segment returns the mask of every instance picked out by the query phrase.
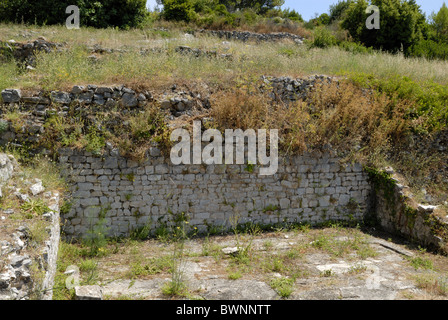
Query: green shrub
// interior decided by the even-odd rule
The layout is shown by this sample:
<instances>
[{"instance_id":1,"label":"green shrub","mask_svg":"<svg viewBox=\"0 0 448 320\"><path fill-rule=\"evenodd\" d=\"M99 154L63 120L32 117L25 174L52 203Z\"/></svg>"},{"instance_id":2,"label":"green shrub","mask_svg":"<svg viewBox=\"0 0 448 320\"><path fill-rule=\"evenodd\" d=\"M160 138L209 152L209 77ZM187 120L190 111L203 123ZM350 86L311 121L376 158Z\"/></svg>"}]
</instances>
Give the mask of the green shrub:
<instances>
[{"instance_id":1,"label":"green shrub","mask_svg":"<svg viewBox=\"0 0 448 320\"><path fill-rule=\"evenodd\" d=\"M294 289L294 283L295 279L291 278L277 278L271 280L270 285L282 298L287 298L293 293Z\"/></svg>"},{"instance_id":2,"label":"green shrub","mask_svg":"<svg viewBox=\"0 0 448 320\"><path fill-rule=\"evenodd\" d=\"M314 30L314 36L310 46L313 48L325 48L333 46L337 44L337 40L331 32L327 28L323 27L319 27Z\"/></svg>"},{"instance_id":3,"label":"green shrub","mask_svg":"<svg viewBox=\"0 0 448 320\"><path fill-rule=\"evenodd\" d=\"M439 59L442 60L448 60L448 43L436 42L432 40L422 40L410 47L407 53L408 56L425 58L429 60Z\"/></svg>"},{"instance_id":4,"label":"green shrub","mask_svg":"<svg viewBox=\"0 0 448 320\"><path fill-rule=\"evenodd\" d=\"M192 0L166 0L162 2L164 3L163 17L167 20L182 21L189 22L194 19L195 13L193 6Z\"/></svg>"},{"instance_id":5,"label":"green shrub","mask_svg":"<svg viewBox=\"0 0 448 320\"><path fill-rule=\"evenodd\" d=\"M372 75L358 73L349 75L353 81L363 87L372 88L381 93L385 93L389 97L395 100L406 100L414 102L414 106L410 107L406 116L412 119L416 119L420 117L424 117L424 122L415 125L414 129L418 131L427 132L431 132L441 130L448 126L448 110L446 107L448 104L448 87L434 82L428 81L421 83L404 76L392 76L388 78L379 78Z\"/></svg>"},{"instance_id":6,"label":"green shrub","mask_svg":"<svg viewBox=\"0 0 448 320\"><path fill-rule=\"evenodd\" d=\"M340 43L339 42L338 46L348 52L355 53L361 53L366 54L373 53L374 50L371 48L367 48L361 44L354 42L346 41L344 41Z\"/></svg>"}]
</instances>

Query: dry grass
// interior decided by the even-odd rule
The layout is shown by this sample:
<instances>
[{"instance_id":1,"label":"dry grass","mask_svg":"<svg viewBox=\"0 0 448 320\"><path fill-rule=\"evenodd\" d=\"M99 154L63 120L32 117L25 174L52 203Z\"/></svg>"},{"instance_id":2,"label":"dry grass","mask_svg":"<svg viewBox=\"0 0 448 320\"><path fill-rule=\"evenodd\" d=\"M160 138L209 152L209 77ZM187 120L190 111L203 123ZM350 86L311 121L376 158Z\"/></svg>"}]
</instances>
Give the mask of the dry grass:
<instances>
[{"instance_id":1,"label":"dry grass","mask_svg":"<svg viewBox=\"0 0 448 320\"><path fill-rule=\"evenodd\" d=\"M371 74L380 78L387 78L399 75L408 77L418 82L431 81L442 84L448 84L447 68L448 61L427 61L423 59L406 59L400 55L394 55L378 52L371 54L348 53L336 47L325 49L309 49L305 46L285 43L244 43L237 41L229 41L230 45L223 45L223 40L207 36L198 36L194 39L186 38L180 30L168 31L157 31L150 29L123 31L112 29L97 30L88 28L77 30L67 30L62 26L42 27L0 24L0 40L6 41L13 38L17 41L33 40L42 35L50 41L65 43L67 49L60 53L45 54L39 57L36 70L21 74L15 68L13 63L1 64L0 71L5 75L0 82L0 89L8 87L62 89L75 84L108 84L132 82L146 84L150 87L159 83L169 84L180 81L201 81L223 85L240 77L257 77L262 75L285 76L297 76L317 73L332 75L358 73ZM206 50L215 50L221 53L232 53L234 57L233 62L222 59L194 58L174 53L174 48L180 45L185 45ZM94 63L86 58L91 54L85 47L98 44L105 48L126 49L126 52L100 55L98 61ZM146 55L140 55L140 49L160 48L166 51L156 52L148 51ZM22 37L25 32L28 37Z\"/></svg>"},{"instance_id":2,"label":"dry grass","mask_svg":"<svg viewBox=\"0 0 448 320\"><path fill-rule=\"evenodd\" d=\"M348 154L361 150L358 155L364 157L386 151L394 144L398 143L406 133L409 125L403 118L404 111L408 107L404 104L392 105L391 101L384 96L377 95L364 91L348 82L342 82L329 85L319 84L311 94L307 102L301 101L291 105L275 104L265 95L255 94L247 88L221 92L214 96L214 101L211 112L214 122L213 126L223 129L228 128L279 129L281 149L286 152L298 152L317 149L330 145L334 149Z\"/></svg>"}]
</instances>

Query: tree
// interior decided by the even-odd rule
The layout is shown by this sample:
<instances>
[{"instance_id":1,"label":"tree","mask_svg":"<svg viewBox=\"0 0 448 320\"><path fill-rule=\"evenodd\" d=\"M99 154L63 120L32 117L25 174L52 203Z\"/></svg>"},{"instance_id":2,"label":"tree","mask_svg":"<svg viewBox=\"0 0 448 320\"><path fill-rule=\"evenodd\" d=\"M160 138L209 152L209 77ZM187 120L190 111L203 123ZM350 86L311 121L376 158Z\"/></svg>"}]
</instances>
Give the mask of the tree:
<instances>
[{"instance_id":1,"label":"tree","mask_svg":"<svg viewBox=\"0 0 448 320\"><path fill-rule=\"evenodd\" d=\"M285 0L219 0L219 3L225 5L229 12L233 12L237 10L252 9L259 14L264 14L271 9L276 7L280 7L284 4Z\"/></svg>"},{"instance_id":2,"label":"tree","mask_svg":"<svg viewBox=\"0 0 448 320\"><path fill-rule=\"evenodd\" d=\"M163 10L163 14L164 18L168 20L183 21L189 22L194 16L195 12L193 8L193 2L190 0L163 0L164 9Z\"/></svg>"},{"instance_id":3,"label":"tree","mask_svg":"<svg viewBox=\"0 0 448 320\"><path fill-rule=\"evenodd\" d=\"M380 11L380 29L367 29L366 25L366 21L370 13L365 13L369 3L365 0L356 0L349 5L341 25L344 29L348 30L350 35L354 40L362 43L366 46L393 52L396 52L402 48L406 50L423 38L426 28L426 18L414 0L371 0L371 4L377 6Z\"/></svg>"},{"instance_id":4,"label":"tree","mask_svg":"<svg viewBox=\"0 0 448 320\"><path fill-rule=\"evenodd\" d=\"M435 30L436 34L437 40L444 42L448 42L448 8L444 2L441 8L438 13L431 16L432 24L431 24Z\"/></svg>"},{"instance_id":5,"label":"tree","mask_svg":"<svg viewBox=\"0 0 448 320\"><path fill-rule=\"evenodd\" d=\"M349 7L353 0L341 0L336 4L330 5L330 16L329 14L330 19L330 23L334 21L341 20L343 16L343 15Z\"/></svg>"},{"instance_id":6,"label":"tree","mask_svg":"<svg viewBox=\"0 0 448 320\"><path fill-rule=\"evenodd\" d=\"M290 10L289 8L282 11L282 16L291 20L294 21L304 22L303 18L300 13L299 13L294 10Z\"/></svg>"}]
</instances>

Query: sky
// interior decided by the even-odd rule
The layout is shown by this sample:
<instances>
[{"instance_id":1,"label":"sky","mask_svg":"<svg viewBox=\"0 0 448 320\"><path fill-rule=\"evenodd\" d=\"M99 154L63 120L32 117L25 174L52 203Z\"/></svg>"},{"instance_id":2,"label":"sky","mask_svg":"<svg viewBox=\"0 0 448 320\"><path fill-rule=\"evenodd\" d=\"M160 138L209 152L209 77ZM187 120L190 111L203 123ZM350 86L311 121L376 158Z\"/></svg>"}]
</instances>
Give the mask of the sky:
<instances>
[{"instance_id":1,"label":"sky","mask_svg":"<svg viewBox=\"0 0 448 320\"><path fill-rule=\"evenodd\" d=\"M308 0L285 0L285 4L282 8L288 8L293 9L300 13L304 19L304 20L308 20L314 17L316 12L319 14L327 12L328 13L330 5L338 2L338 0L316 0L312 1ZM417 0L417 2L421 7L422 11L426 13L427 18L432 12L438 12L442 5L445 0ZM153 9L156 4L156 0L147 0L147 7Z\"/></svg>"}]
</instances>

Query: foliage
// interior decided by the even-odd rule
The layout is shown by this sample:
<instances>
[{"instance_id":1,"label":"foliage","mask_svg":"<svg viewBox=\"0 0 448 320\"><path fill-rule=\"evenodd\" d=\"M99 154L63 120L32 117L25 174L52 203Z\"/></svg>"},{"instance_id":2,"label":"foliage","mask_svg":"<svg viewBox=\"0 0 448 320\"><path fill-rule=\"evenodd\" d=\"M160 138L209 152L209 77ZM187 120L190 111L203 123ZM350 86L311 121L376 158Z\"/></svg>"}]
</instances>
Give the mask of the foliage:
<instances>
[{"instance_id":1,"label":"foliage","mask_svg":"<svg viewBox=\"0 0 448 320\"><path fill-rule=\"evenodd\" d=\"M372 48L368 48L359 43L354 42L350 41L343 41L338 44L339 48L351 53L364 54L370 54L374 53L374 50Z\"/></svg>"},{"instance_id":2,"label":"foliage","mask_svg":"<svg viewBox=\"0 0 448 320\"><path fill-rule=\"evenodd\" d=\"M215 10L222 11L223 7L227 11L232 13L236 11L240 11L246 9L252 9L256 12L260 14L264 14L270 10L283 5L285 0L207 0L193 0L193 2L189 1L182 0L176 2L190 2L195 8L196 12L210 10L210 9ZM159 0L158 3L163 4L165 11L166 9L166 5L173 1L171 0Z\"/></svg>"},{"instance_id":3,"label":"foliage","mask_svg":"<svg viewBox=\"0 0 448 320\"><path fill-rule=\"evenodd\" d=\"M190 0L163 0L164 7L163 12L163 17L167 20L183 21L187 22L191 21L194 17L195 13L193 6L193 2Z\"/></svg>"},{"instance_id":4,"label":"foliage","mask_svg":"<svg viewBox=\"0 0 448 320\"><path fill-rule=\"evenodd\" d=\"M377 6L380 11L380 29L376 29L368 30L365 24L367 19L370 14L365 12L368 6L367 0L358 0L349 4L349 7L343 20L341 26L348 31L350 35L354 40L362 43L366 46L393 52L397 52L401 49L406 50L415 43L422 39L425 32L426 24L426 20L418 5L412 0L372 0L371 4Z\"/></svg>"},{"instance_id":5,"label":"foliage","mask_svg":"<svg viewBox=\"0 0 448 320\"><path fill-rule=\"evenodd\" d=\"M435 30L437 37L438 40L443 42L447 42L448 44L448 8L444 2L441 8L437 14L433 14L431 17L432 22L432 26Z\"/></svg>"},{"instance_id":6,"label":"foliage","mask_svg":"<svg viewBox=\"0 0 448 320\"><path fill-rule=\"evenodd\" d=\"M326 13L322 13L322 14L308 21L308 25L313 27L318 26L329 25L331 21L330 18L330 16Z\"/></svg>"},{"instance_id":7,"label":"foliage","mask_svg":"<svg viewBox=\"0 0 448 320\"><path fill-rule=\"evenodd\" d=\"M266 13L269 9L273 9L273 8L282 6L284 4L284 0L220 0L220 2L225 4L229 7L235 10L241 10L249 8L253 9L258 13L262 14Z\"/></svg>"},{"instance_id":8,"label":"foliage","mask_svg":"<svg viewBox=\"0 0 448 320\"><path fill-rule=\"evenodd\" d=\"M108 242L107 237L108 228L106 226L106 215L109 208L100 208L95 224L93 217L90 217L91 221L91 225L89 229L86 233L83 239L83 244L90 249L86 256L94 257L95 256L100 256L106 253L105 248Z\"/></svg>"},{"instance_id":9,"label":"foliage","mask_svg":"<svg viewBox=\"0 0 448 320\"><path fill-rule=\"evenodd\" d=\"M349 7L353 0L339 0L338 3L330 5L330 13L329 17L330 19L330 23L334 21L341 20L346 11Z\"/></svg>"},{"instance_id":10,"label":"foliage","mask_svg":"<svg viewBox=\"0 0 448 320\"><path fill-rule=\"evenodd\" d=\"M287 278L281 277L283 278L279 278L273 279L271 280L270 285L282 298L287 298L293 293L294 289L294 285L295 279L293 278Z\"/></svg>"},{"instance_id":11,"label":"foliage","mask_svg":"<svg viewBox=\"0 0 448 320\"><path fill-rule=\"evenodd\" d=\"M11 22L43 25L64 24L68 16L65 11L69 5L77 5L80 10L80 24L83 26L90 26L100 28L112 27L127 28L135 27L142 23L147 17L146 0L98 0L94 1L80 0L71 1L65 0L45 0L35 1L13 0L3 0L0 4L0 22Z\"/></svg>"},{"instance_id":12,"label":"foliage","mask_svg":"<svg viewBox=\"0 0 448 320\"><path fill-rule=\"evenodd\" d=\"M43 200L41 199L31 199L20 206L21 209L25 215L32 217L33 216L38 216L42 215L50 210Z\"/></svg>"},{"instance_id":13,"label":"foliage","mask_svg":"<svg viewBox=\"0 0 448 320\"><path fill-rule=\"evenodd\" d=\"M439 59L440 60L448 60L448 43L438 42L431 40L422 40L410 47L407 53L409 56L425 58L429 60Z\"/></svg>"},{"instance_id":14,"label":"foliage","mask_svg":"<svg viewBox=\"0 0 448 320\"><path fill-rule=\"evenodd\" d=\"M414 126L414 130L426 132L431 132L441 130L447 127L448 123L448 111L445 106L448 105L448 87L431 81L426 81L422 84L404 76L392 76L386 79L383 79L366 74L358 73L351 75L351 79L356 83L363 87L372 88L385 94L395 100L401 99L415 102L414 106L408 107L408 112L407 117L411 119L417 119L423 116L424 122L416 122Z\"/></svg>"},{"instance_id":15,"label":"foliage","mask_svg":"<svg viewBox=\"0 0 448 320\"><path fill-rule=\"evenodd\" d=\"M324 27L319 27L314 30L313 39L311 43L311 47L324 48L325 48L336 45L337 44L337 40L336 39L328 29Z\"/></svg>"}]
</instances>

